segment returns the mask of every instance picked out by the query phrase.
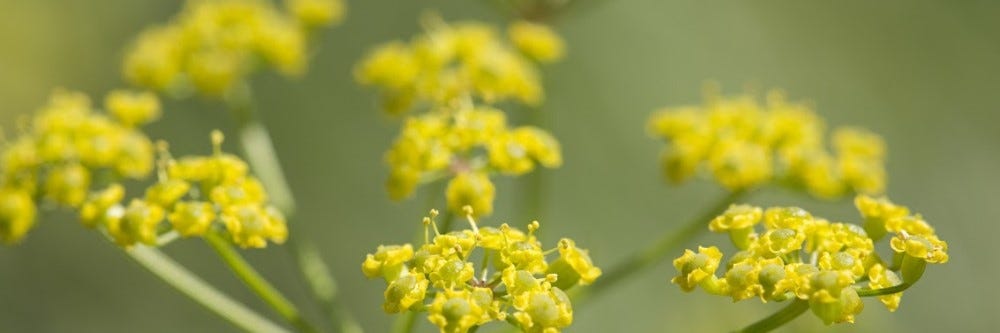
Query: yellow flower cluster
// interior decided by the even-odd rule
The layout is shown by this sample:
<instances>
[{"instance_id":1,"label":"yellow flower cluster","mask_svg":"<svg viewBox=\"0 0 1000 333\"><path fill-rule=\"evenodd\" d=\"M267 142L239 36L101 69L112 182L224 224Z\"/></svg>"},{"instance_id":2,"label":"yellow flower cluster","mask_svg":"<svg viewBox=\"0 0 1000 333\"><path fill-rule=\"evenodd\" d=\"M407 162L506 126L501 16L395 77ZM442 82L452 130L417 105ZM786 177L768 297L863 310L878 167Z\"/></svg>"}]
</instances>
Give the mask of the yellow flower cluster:
<instances>
[{"instance_id":1,"label":"yellow flower cluster","mask_svg":"<svg viewBox=\"0 0 1000 333\"><path fill-rule=\"evenodd\" d=\"M545 250L533 233L540 227L537 221L529 224L527 234L504 223L500 228L485 227L479 228L474 220L472 207L464 208L471 229L439 234L435 220L437 212L432 210L429 217L424 218L425 244L416 250L411 244L379 246L376 252L368 255L362 265L362 272L369 278L383 278L388 284L385 294L384 310L389 313L408 311L427 311L429 321L440 328L441 333L461 333L496 320L514 323L525 332L540 333L558 332L572 323L573 308L564 290L574 286L590 284L601 275L601 270L594 266L586 250L578 248L572 240L562 239L555 249ZM557 252L559 258L549 263L546 257ZM479 263L478 274L474 263ZM430 237L431 229L435 237Z\"/></svg>"},{"instance_id":2,"label":"yellow flower cluster","mask_svg":"<svg viewBox=\"0 0 1000 333\"><path fill-rule=\"evenodd\" d=\"M148 188L143 198L132 199L127 206L121 203L125 193L119 184L113 184L91 195L81 211L81 219L87 227L103 226L119 245L126 247L139 243L157 245L158 236L168 230L173 230L183 237L201 236L211 231L214 222L219 221L228 233L235 244L245 248L265 248L268 241L282 243L287 237L288 232L284 217L273 207L268 205L266 193L258 180L249 174L247 164L238 157L221 152L222 134L214 131L213 136L214 154L210 156L189 156L175 160L165 155L161 162L162 168L157 183Z\"/></svg>"},{"instance_id":3,"label":"yellow flower cluster","mask_svg":"<svg viewBox=\"0 0 1000 333\"><path fill-rule=\"evenodd\" d=\"M377 47L355 68L355 76L359 82L380 87L384 110L392 114L402 114L416 105L449 105L458 100L474 98L490 104L500 101L513 100L530 105L539 105L544 97L536 65L531 61L548 62L558 60L564 53L563 42L557 34L545 26L526 22L516 22L509 27L509 42L502 39L494 27L480 23L468 22L447 24L434 17L426 25L426 33L413 38L410 42L393 41Z\"/></svg>"},{"instance_id":4,"label":"yellow flower cluster","mask_svg":"<svg viewBox=\"0 0 1000 333\"><path fill-rule=\"evenodd\" d=\"M667 108L655 113L648 122L651 133L670 142L661 157L665 176L673 182L681 182L705 170L722 185L732 191L746 189L776 181L804 189L815 196L826 198L838 197L850 193L878 194L884 190L886 181L884 165L886 146L879 136L861 129L847 127L834 130L832 136L832 153L824 142L825 126L822 120L807 104L788 102L782 92L771 91L764 106L753 97L746 95L729 98L711 95L703 105Z\"/></svg>"},{"instance_id":5,"label":"yellow flower cluster","mask_svg":"<svg viewBox=\"0 0 1000 333\"><path fill-rule=\"evenodd\" d=\"M739 252L732 254L721 277L716 275L724 254L716 247L699 247L697 252L688 250L673 262L679 274L671 280L686 292L699 286L707 292L730 297L735 301L758 297L764 302L794 299L807 300L813 313L827 324L853 322L854 316L863 309L858 291L913 285L919 279L927 263L944 263L948 260L947 245L919 215L910 215L907 208L894 205L886 199L861 195L856 198L857 209L866 220L864 229L856 225L830 222L796 207L777 207L766 209L745 205L734 205L710 222L710 231L728 233ZM867 230L894 234L890 244L895 254L890 262L883 261L875 251L874 245L882 236L872 236ZM876 294L890 311L897 310L902 291L889 294ZM857 285L866 281L870 289L864 289Z\"/></svg>"},{"instance_id":6,"label":"yellow flower cluster","mask_svg":"<svg viewBox=\"0 0 1000 333\"><path fill-rule=\"evenodd\" d=\"M107 99L107 107L111 115L95 110L87 96L77 92L57 91L21 135L6 144L0 157L2 164L0 183L0 240L8 244L20 241L34 225L37 206L36 199L41 199L61 205L76 208L86 200L91 184L105 178L142 178L147 176L153 168L154 150L152 143L142 132L133 127L154 119L159 114L159 103L152 94L120 91L112 92Z\"/></svg>"},{"instance_id":7,"label":"yellow flower cluster","mask_svg":"<svg viewBox=\"0 0 1000 333\"><path fill-rule=\"evenodd\" d=\"M386 154L386 160L392 169L387 185L391 197L398 200L410 196L418 185L446 177L450 177L446 192L449 209L461 213L462 206L470 205L480 215L488 215L492 213L495 188L489 177L490 174L520 175L531 171L538 165L550 168L558 167L562 162L559 144L550 134L539 128L528 126L510 128L502 111L487 107L462 107L456 110L439 110L407 118L400 134L393 146Z\"/></svg>"},{"instance_id":8,"label":"yellow flower cluster","mask_svg":"<svg viewBox=\"0 0 1000 333\"><path fill-rule=\"evenodd\" d=\"M267 64L286 76L300 75L306 69L307 39L312 28L338 21L343 15L344 7L341 0L286 0L287 13L276 8L267 0L188 0L181 12L168 24L148 29L135 40L126 55L123 68L125 77L132 83L152 89L175 92L193 88L205 95L222 96L244 83L245 78L262 64Z\"/></svg>"},{"instance_id":9,"label":"yellow flower cluster","mask_svg":"<svg viewBox=\"0 0 1000 333\"><path fill-rule=\"evenodd\" d=\"M138 243L157 246L158 238L172 229L182 236L197 236L208 232L215 221L220 221L231 236L234 243L243 247L265 247L268 241L281 243L288 236L284 218L267 204L267 197L260 183L248 173L248 165L237 157L221 153L221 132L212 134L216 153L211 156L186 157L176 160L169 157L164 142L158 181L147 189L144 197L126 200L125 188L120 182L123 178L145 179L153 170L155 150L150 140L136 127L154 119L160 114L159 100L152 94L116 90L107 95L106 108L110 116L93 109L87 95L71 92L57 92L35 118L29 129L5 148L0 156L3 168L0 180L0 241L14 243L22 239L35 223L39 199L77 210L82 224L87 227L104 229L120 246L128 247Z\"/></svg>"}]
</instances>

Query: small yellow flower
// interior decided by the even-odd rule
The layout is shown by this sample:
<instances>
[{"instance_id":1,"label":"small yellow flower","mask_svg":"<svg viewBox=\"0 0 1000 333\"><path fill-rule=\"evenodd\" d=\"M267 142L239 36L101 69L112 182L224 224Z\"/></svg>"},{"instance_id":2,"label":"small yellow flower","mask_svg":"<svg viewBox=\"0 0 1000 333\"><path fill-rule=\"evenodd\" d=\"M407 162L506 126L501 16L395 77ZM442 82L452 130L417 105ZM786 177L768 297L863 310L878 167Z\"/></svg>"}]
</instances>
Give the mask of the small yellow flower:
<instances>
[{"instance_id":1,"label":"small yellow flower","mask_svg":"<svg viewBox=\"0 0 1000 333\"><path fill-rule=\"evenodd\" d=\"M383 45L373 50L363 62L357 66L354 72L355 77L360 83L384 86L393 89L402 89L414 83L420 71L419 66L411 51L405 43L395 41Z\"/></svg>"},{"instance_id":2,"label":"small yellow flower","mask_svg":"<svg viewBox=\"0 0 1000 333\"><path fill-rule=\"evenodd\" d=\"M539 292L532 292L527 295L527 302L521 307L516 307L519 311L513 314L514 319L519 323L524 332L533 333L541 333L558 332L563 328L572 324L573 318L573 309L569 298L563 291L558 288L552 288L548 290Z\"/></svg>"},{"instance_id":3,"label":"small yellow flower","mask_svg":"<svg viewBox=\"0 0 1000 333\"><path fill-rule=\"evenodd\" d=\"M844 288L836 299L828 300L825 298L811 298L809 301L811 311L826 324L829 325L836 323L854 323L855 315L861 312L864 307L862 302L855 288Z\"/></svg>"},{"instance_id":4,"label":"small yellow flower","mask_svg":"<svg viewBox=\"0 0 1000 333\"><path fill-rule=\"evenodd\" d=\"M747 205L737 205L733 204L723 214L713 219L709 224L709 230L716 232L720 232L750 228L759 223L763 215L763 210L759 207Z\"/></svg>"},{"instance_id":5,"label":"small yellow flower","mask_svg":"<svg viewBox=\"0 0 1000 333\"><path fill-rule=\"evenodd\" d=\"M446 197L449 209L455 212L461 211L463 206L471 206L478 216L487 216L492 214L496 189L492 182L485 173L477 172L467 172L456 175L448 184L446 191Z\"/></svg>"},{"instance_id":6,"label":"small yellow flower","mask_svg":"<svg viewBox=\"0 0 1000 333\"><path fill-rule=\"evenodd\" d=\"M36 206L29 193L19 189L6 187L0 187L0 241L9 244L18 243L35 224L36 210Z\"/></svg>"},{"instance_id":7,"label":"small yellow flower","mask_svg":"<svg viewBox=\"0 0 1000 333\"><path fill-rule=\"evenodd\" d=\"M382 276L395 276L405 269L404 263L412 259L414 255L413 247L409 244L403 245L379 246L376 252L367 256L362 266L362 270L366 277L371 278Z\"/></svg>"},{"instance_id":8,"label":"small yellow flower","mask_svg":"<svg viewBox=\"0 0 1000 333\"><path fill-rule=\"evenodd\" d=\"M772 162L770 154L763 146L735 141L724 142L711 152L708 158L708 162L713 174L722 185L731 190L738 190L747 189L764 183L771 178L773 170Z\"/></svg>"},{"instance_id":9,"label":"small yellow flower","mask_svg":"<svg viewBox=\"0 0 1000 333\"><path fill-rule=\"evenodd\" d=\"M456 287L464 286L467 282L473 278L474 272L473 264L457 258L444 259L439 257L430 267L428 276L432 284L436 287L444 289L452 289Z\"/></svg>"},{"instance_id":10,"label":"small yellow flower","mask_svg":"<svg viewBox=\"0 0 1000 333\"><path fill-rule=\"evenodd\" d=\"M438 294L428 308L428 317L429 321L439 327L442 333L465 333L473 326L484 324L491 320L489 313L492 301L492 292L485 288L476 288L472 291L466 290L447 290Z\"/></svg>"},{"instance_id":11,"label":"small yellow flower","mask_svg":"<svg viewBox=\"0 0 1000 333\"><path fill-rule=\"evenodd\" d=\"M117 223L112 222L107 224L108 232L120 246L129 247L137 243L142 243L148 245L155 245L157 240L157 227L164 218L165 212L160 206L143 201L139 199L133 199L125 210L121 219L116 220Z\"/></svg>"},{"instance_id":12,"label":"small yellow flower","mask_svg":"<svg viewBox=\"0 0 1000 333\"><path fill-rule=\"evenodd\" d=\"M934 236L909 235L905 233L900 233L891 239L890 244L892 248L895 252L905 254L911 257L922 259L929 263L946 263L949 258L947 253L948 247L947 243L938 239Z\"/></svg>"},{"instance_id":13,"label":"small yellow flower","mask_svg":"<svg viewBox=\"0 0 1000 333\"><path fill-rule=\"evenodd\" d=\"M153 121L159 118L161 113L160 103L157 97L153 94L149 92L133 92L122 90L115 90L108 94L105 99L105 106L109 112L113 115L123 124L127 126L133 126L142 125Z\"/></svg>"},{"instance_id":14,"label":"small yellow flower","mask_svg":"<svg viewBox=\"0 0 1000 333\"><path fill-rule=\"evenodd\" d=\"M516 21L509 26L508 31L508 35L510 39L518 49L533 59L542 62L551 62L559 60L564 56L565 48L563 40L552 30L547 26L526 21Z\"/></svg>"},{"instance_id":15,"label":"small yellow flower","mask_svg":"<svg viewBox=\"0 0 1000 333\"><path fill-rule=\"evenodd\" d=\"M595 266L592 261L587 250L581 249L576 247L575 242L567 238L564 238L559 241L559 248L560 258L547 268L549 273L556 273L559 278L554 285L562 289L567 289L579 283L581 285L588 285L598 278L602 273L601 269Z\"/></svg>"},{"instance_id":16,"label":"small yellow flower","mask_svg":"<svg viewBox=\"0 0 1000 333\"><path fill-rule=\"evenodd\" d=\"M80 218L82 223L89 228L93 228L102 225L107 225L110 223L117 223L117 220L121 218L121 214L111 209L118 204L124 199L125 191L123 185L115 183L104 189L90 195L87 201L80 207Z\"/></svg>"},{"instance_id":17,"label":"small yellow flower","mask_svg":"<svg viewBox=\"0 0 1000 333\"><path fill-rule=\"evenodd\" d=\"M134 41L130 51L126 55L123 65L123 72L126 79L133 83L154 89L162 90L167 89L175 84L182 70L183 62L183 46L180 42L180 29L173 27L155 27L145 31Z\"/></svg>"},{"instance_id":18,"label":"small yellow flower","mask_svg":"<svg viewBox=\"0 0 1000 333\"><path fill-rule=\"evenodd\" d=\"M253 177L249 177L235 181L232 181L220 184L212 189L210 194L210 198L212 202L223 207L240 204L261 204L266 202L267 196L262 184Z\"/></svg>"},{"instance_id":19,"label":"small yellow flower","mask_svg":"<svg viewBox=\"0 0 1000 333\"><path fill-rule=\"evenodd\" d=\"M182 236L187 237L204 235L208 230L217 217L215 210L212 204L206 202L192 201L183 201L177 203L168 216L168 219L174 229Z\"/></svg>"},{"instance_id":20,"label":"small yellow flower","mask_svg":"<svg viewBox=\"0 0 1000 333\"><path fill-rule=\"evenodd\" d=\"M721 261L722 254L717 247L698 247L698 253L686 249L684 255L674 260L673 264L679 275L673 278L671 282L678 285L683 291L692 291L701 282L707 278L714 275Z\"/></svg>"},{"instance_id":21,"label":"small yellow flower","mask_svg":"<svg viewBox=\"0 0 1000 333\"><path fill-rule=\"evenodd\" d=\"M267 246L267 240L279 244L284 242L287 237L287 228L285 220L277 210L270 207L264 208L259 205L247 204L239 204L224 208L220 217L235 244L244 248L263 248Z\"/></svg>"},{"instance_id":22,"label":"small yellow flower","mask_svg":"<svg viewBox=\"0 0 1000 333\"><path fill-rule=\"evenodd\" d=\"M865 220L864 225L865 231L875 239L880 239L886 232L886 224L892 220L908 216L910 212L907 207L897 206L884 197L876 198L865 195L860 195L856 197L854 202L857 209Z\"/></svg>"},{"instance_id":23,"label":"small yellow flower","mask_svg":"<svg viewBox=\"0 0 1000 333\"><path fill-rule=\"evenodd\" d=\"M44 189L47 197L53 201L71 207L75 207L83 203L87 196L87 189L89 188L91 180L91 175L89 170L80 164L73 163L55 167L49 172Z\"/></svg>"},{"instance_id":24,"label":"small yellow flower","mask_svg":"<svg viewBox=\"0 0 1000 333\"><path fill-rule=\"evenodd\" d=\"M288 10L299 22L308 27L313 27L329 25L339 23L343 18L346 9L342 0L285 0L285 4Z\"/></svg>"},{"instance_id":25,"label":"small yellow flower","mask_svg":"<svg viewBox=\"0 0 1000 333\"><path fill-rule=\"evenodd\" d=\"M150 203L158 205L165 208L169 208L188 193L191 188L191 185L185 181L176 179L172 179L159 182L146 189L146 201Z\"/></svg>"},{"instance_id":26,"label":"small yellow flower","mask_svg":"<svg viewBox=\"0 0 1000 333\"><path fill-rule=\"evenodd\" d=\"M403 271L404 273L390 283L384 293L385 301L383 308L387 313L398 313L407 310L414 305L420 302L425 298L428 282L423 274L412 273Z\"/></svg>"},{"instance_id":27,"label":"small yellow flower","mask_svg":"<svg viewBox=\"0 0 1000 333\"><path fill-rule=\"evenodd\" d=\"M889 288L901 284L903 281L892 271L887 269L880 264L875 264L868 270L869 283L869 287L873 289ZM898 309L903 292L882 296L878 297L890 312L894 312Z\"/></svg>"}]
</instances>

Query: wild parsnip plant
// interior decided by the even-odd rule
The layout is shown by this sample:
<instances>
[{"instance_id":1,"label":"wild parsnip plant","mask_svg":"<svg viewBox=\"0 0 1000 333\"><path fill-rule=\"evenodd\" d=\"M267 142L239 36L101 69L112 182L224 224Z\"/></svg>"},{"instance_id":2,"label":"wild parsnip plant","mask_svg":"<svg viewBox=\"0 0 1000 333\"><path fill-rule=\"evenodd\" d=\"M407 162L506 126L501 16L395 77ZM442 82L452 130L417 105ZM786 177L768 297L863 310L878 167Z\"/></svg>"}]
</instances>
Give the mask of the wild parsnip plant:
<instances>
[{"instance_id":1,"label":"wild parsnip plant","mask_svg":"<svg viewBox=\"0 0 1000 333\"><path fill-rule=\"evenodd\" d=\"M903 292L920 280L927 265L948 262L948 245L921 216L886 199L886 143L877 134L851 126L828 131L823 120L808 103L789 101L781 91L769 91L763 103L752 95L724 96L710 88L702 105L665 108L653 114L647 126L650 133L667 144L661 155L663 176L673 184L708 177L728 192L699 216L604 272L575 241L565 237L547 248L536 234L541 224L532 220L522 230L505 223L496 228L478 224L494 213L497 176L521 177L541 168L556 169L563 164L560 141L538 124L516 125L508 121L521 106L538 115L545 98L540 67L567 56L565 41L544 22L579 1L493 1L517 18L504 29L474 21L449 23L434 15L424 15L421 33L407 41L392 41L376 47L354 67L354 80L377 89L383 111L402 120L400 132L386 153L388 197L397 201L413 196L420 186L441 182L445 193L427 192L431 200L443 197L447 210L424 216L422 244L380 245L360 263L363 276L386 281L382 311L400 315L395 331L412 332L419 313L443 333L474 332L493 322L507 323L506 328L532 333L555 333L571 326L575 309L636 274L667 260L683 244L706 230L727 234L736 251L727 258L716 245L686 251L672 262L678 274L670 281L685 291L699 289L738 301L754 298L789 306L741 331L768 332L810 310L825 324L853 322L865 297L876 297L891 311L898 309ZM336 281L308 237L294 231L295 202L266 128L257 118L251 81L255 73L267 69L292 78L307 72L312 40L322 27L338 24L347 9L341 0L284 0L281 5L265 0L188 0L176 16L139 34L128 48L122 66L124 78L141 90L115 90L105 95L103 111L81 93L60 90L5 143L0 155L0 242L21 243L49 207L73 210L84 227L94 229L167 283L241 329L252 332L319 331L362 332L338 297ZM236 120L243 157L222 152L223 132L211 132L211 155L173 155L166 141L150 139L141 128L164 115L161 97L186 98L195 96L220 103ZM189 238L202 238L231 270L288 325L280 325L236 302L156 249ZM324 313L325 325L315 325L245 260L237 249L257 249L285 243ZM831 200L854 196L861 224L828 221L797 207L738 205L751 193L768 188L783 188L802 195ZM880 255L876 245L887 237L889 257ZM468 228L452 229L456 215L468 221Z\"/></svg>"}]
</instances>

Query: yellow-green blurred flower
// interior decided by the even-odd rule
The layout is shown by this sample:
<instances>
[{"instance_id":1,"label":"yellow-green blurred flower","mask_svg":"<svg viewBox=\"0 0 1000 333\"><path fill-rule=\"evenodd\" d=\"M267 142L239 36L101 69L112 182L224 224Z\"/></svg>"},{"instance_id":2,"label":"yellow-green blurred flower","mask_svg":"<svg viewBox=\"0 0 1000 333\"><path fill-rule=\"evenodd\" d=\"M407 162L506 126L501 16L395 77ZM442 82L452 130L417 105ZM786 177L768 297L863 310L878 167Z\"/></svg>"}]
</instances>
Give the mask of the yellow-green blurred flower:
<instances>
[{"instance_id":1,"label":"yellow-green blurred flower","mask_svg":"<svg viewBox=\"0 0 1000 333\"><path fill-rule=\"evenodd\" d=\"M35 217L37 209L29 193L20 189L4 187L0 189L0 240L8 244L15 243L21 240L33 226L35 222Z\"/></svg>"},{"instance_id":2,"label":"yellow-green blurred flower","mask_svg":"<svg viewBox=\"0 0 1000 333\"><path fill-rule=\"evenodd\" d=\"M749 95L726 97L709 94L704 105L667 108L658 111L650 118L648 128L653 135L667 141L668 145L662 154L664 173L671 182L681 182L705 170L724 187L732 191L744 190L772 183L785 184L800 188L817 197L834 198L849 193L879 194L885 189L885 143L875 134L856 128L837 128L832 135L832 147L826 147L824 122L805 103L789 103L779 90L768 94L766 103L762 104Z\"/></svg>"},{"instance_id":3,"label":"yellow-green blurred flower","mask_svg":"<svg viewBox=\"0 0 1000 333\"><path fill-rule=\"evenodd\" d=\"M345 5L339 0L286 0L287 13L267 1L239 0L211 0L207 1L189 0L178 14L167 24L150 28L138 36L126 54L123 65L124 77L134 84L158 91L177 92L192 88L205 95L223 97L245 82L248 76L258 68L266 65L287 76L297 76L305 71L307 56L307 39L311 28L334 23L342 17Z\"/></svg>"},{"instance_id":4,"label":"yellow-green blurred flower","mask_svg":"<svg viewBox=\"0 0 1000 333\"><path fill-rule=\"evenodd\" d=\"M452 212L460 213L463 206L469 205L480 215L491 215L495 193L495 188L490 176L494 174L519 175L531 171L538 165L551 168L558 167L562 160L559 144L551 135L535 127L508 127L504 113L489 107L475 107L446 110L409 117L405 121L400 135L385 156L386 161L392 169L387 184L390 197L397 200L409 196L419 185L432 182L442 178L450 178L446 191L448 206Z\"/></svg>"},{"instance_id":5,"label":"yellow-green blurred flower","mask_svg":"<svg viewBox=\"0 0 1000 333\"><path fill-rule=\"evenodd\" d=\"M508 35L511 41L519 50L535 60L542 62L551 62L559 60L564 56L565 50L565 46L561 37L547 26L526 21L517 21L510 24L508 28Z\"/></svg>"},{"instance_id":6,"label":"yellow-green blurred flower","mask_svg":"<svg viewBox=\"0 0 1000 333\"><path fill-rule=\"evenodd\" d=\"M553 61L561 57L563 52L562 42L556 34L545 27L523 22L511 26L510 35L517 47L510 45L499 36L495 28L481 23L467 22L448 24L435 17L426 20L425 33L415 37L409 42L393 41L374 48L355 68L354 74L359 83L377 86L382 97L384 109L392 114L400 114L416 106L432 106L453 105L465 99L475 99L490 103L511 100L530 105L538 105L544 99L537 68L525 55L541 61Z\"/></svg>"}]
</instances>

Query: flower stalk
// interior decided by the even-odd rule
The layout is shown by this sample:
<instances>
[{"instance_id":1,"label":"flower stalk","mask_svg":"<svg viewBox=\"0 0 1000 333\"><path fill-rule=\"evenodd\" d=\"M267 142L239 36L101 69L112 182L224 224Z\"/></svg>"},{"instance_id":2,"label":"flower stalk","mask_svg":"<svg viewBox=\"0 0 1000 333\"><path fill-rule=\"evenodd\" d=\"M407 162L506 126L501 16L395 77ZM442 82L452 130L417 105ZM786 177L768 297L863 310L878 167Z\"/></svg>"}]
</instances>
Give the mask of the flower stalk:
<instances>
[{"instance_id":1,"label":"flower stalk","mask_svg":"<svg viewBox=\"0 0 1000 333\"><path fill-rule=\"evenodd\" d=\"M271 195L271 200L290 222L293 218L296 208L295 200L282 169L269 132L265 126L259 122L252 105L249 88L245 88L241 94L237 94L231 99L227 100L227 104L238 125L240 142L248 163ZM300 228L290 228L290 236L286 247L294 258L300 274L309 286L315 299L327 313L329 323L338 331L346 333L362 333L360 325L356 322L345 307L337 300L338 294L337 284L327 264L323 261L314 244L301 234Z\"/></svg>"},{"instance_id":2,"label":"flower stalk","mask_svg":"<svg viewBox=\"0 0 1000 333\"><path fill-rule=\"evenodd\" d=\"M647 248L633 255L607 271L602 278L588 288L579 290L574 296L577 304L585 304L587 300L609 289L613 286L618 285L620 281L632 276L653 266L671 253L674 249L705 231L707 222L723 211L733 203L740 200L749 192L745 190L731 192L717 201L711 206L679 229L663 235L658 241Z\"/></svg>"},{"instance_id":3,"label":"flower stalk","mask_svg":"<svg viewBox=\"0 0 1000 333\"><path fill-rule=\"evenodd\" d=\"M791 321L809 309L809 303L805 300L798 299L787 305L787 306L775 313L738 331L740 333L764 333L769 332Z\"/></svg>"},{"instance_id":4,"label":"flower stalk","mask_svg":"<svg viewBox=\"0 0 1000 333\"><path fill-rule=\"evenodd\" d=\"M238 327L248 332L263 333L283 333L288 331L225 295L172 260L157 249L140 245L124 251L129 257L168 284L196 302Z\"/></svg>"},{"instance_id":5,"label":"flower stalk","mask_svg":"<svg viewBox=\"0 0 1000 333\"><path fill-rule=\"evenodd\" d=\"M203 239L211 246L224 262L246 285L283 318L301 332L317 332L316 328L306 321L295 306L255 270L237 251L228 241L216 232L208 232Z\"/></svg>"}]
</instances>

